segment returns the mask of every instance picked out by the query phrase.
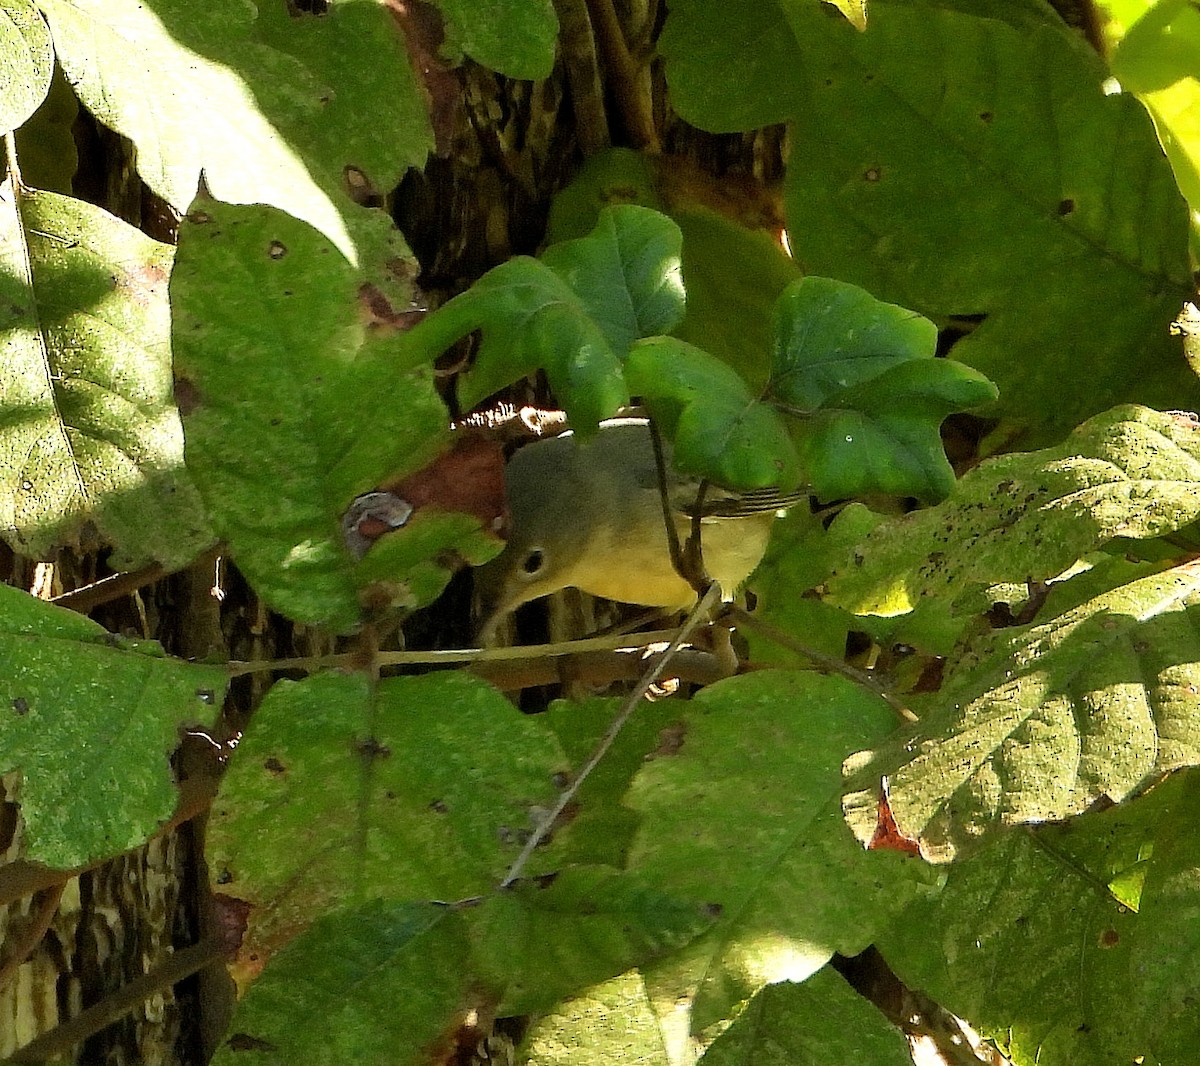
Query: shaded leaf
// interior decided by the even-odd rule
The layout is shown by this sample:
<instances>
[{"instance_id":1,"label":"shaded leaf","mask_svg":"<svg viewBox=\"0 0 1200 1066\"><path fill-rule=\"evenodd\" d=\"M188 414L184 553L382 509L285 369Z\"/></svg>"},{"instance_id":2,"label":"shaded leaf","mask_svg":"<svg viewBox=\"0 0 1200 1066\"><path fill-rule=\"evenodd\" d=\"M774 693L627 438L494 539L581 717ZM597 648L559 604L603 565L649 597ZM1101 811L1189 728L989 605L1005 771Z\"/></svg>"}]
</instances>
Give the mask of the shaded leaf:
<instances>
[{"instance_id":1,"label":"shaded leaf","mask_svg":"<svg viewBox=\"0 0 1200 1066\"><path fill-rule=\"evenodd\" d=\"M3 391L0 395L0 527L16 552L43 559L76 538L84 522L91 522L115 548L116 565L140 565L154 560L169 568L183 566L212 540L198 495L183 469L183 434L173 400L166 287L173 251L91 204L56 194L9 186L0 200L0 256L3 262Z\"/></svg>"},{"instance_id":2,"label":"shaded leaf","mask_svg":"<svg viewBox=\"0 0 1200 1066\"><path fill-rule=\"evenodd\" d=\"M996 388L980 373L951 360L929 359L900 362L875 377L834 394L806 423L799 445L804 467L817 498L828 501L851 496L882 493L936 501L946 497L955 486L954 473L946 457L939 430L947 415L982 406L997 397Z\"/></svg>"},{"instance_id":3,"label":"shaded leaf","mask_svg":"<svg viewBox=\"0 0 1200 1066\"><path fill-rule=\"evenodd\" d=\"M79 867L143 844L174 812L178 794L170 761L185 725L210 725L219 712L228 678L222 668L194 665L166 658L156 644L119 639L81 615L46 604L17 589L0 585L0 772L21 771L17 797L23 821L21 856L60 869Z\"/></svg>"},{"instance_id":4,"label":"shaded leaf","mask_svg":"<svg viewBox=\"0 0 1200 1066\"><path fill-rule=\"evenodd\" d=\"M78 152L72 130L79 113L79 105L60 68L55 66L48 94L36 111L14 134L22 181L26 186L67 195L72 194L72 181L78 166Z\"/></svg>"},{"instance_id":5,"label":"shaded leaf","mask_svg":"<svg viewBox=\"0 0 1200 1066\"><path fill-rule=\"evenodd\" d=\"M445 18L449 45L464 52L482 65L512 78L534 80L548 78L554 64L558 22L552 0L434 0Z\"/></svg>"},{"instance_id":6,"label":"shaded leaf","mask_svg":"<svg viewBox=\"0 0 1200 1066\"><path fill-rule=\"evenodd\" d=\"M542 1012L566 997L639 964L647 963L685 944L716 919L700 904L675 898L626 873L603 867L569 867L549 877L523 881L485 901L481 908L470 915L476 965L503 994L497 1012L504 1016Z\"/></svg>"},{"instance_id":7,"label":"shaded leaf","mask_svg":"<svg viewBox=\"0 0 1200 1066\"><path fill-rule=\"evenodd\" d=\"M687 294L687 314L675 335L704 349L736 370L756 395L765 393L771 373L772 310L778 297L800 274L797 264L784 253L775 237L764 231L744 228L719 213L694 205L671 207L671 213L683 235L683 273Z\"/></svg>"},{"instance_id":8,"label":"shaded leaf","mask_svg":"<svg viewBox=\"0 0 1200 1066\"><path fill-rule=\"evenodd\" d=\"M860 287L827 278L807 277L790 285L780 296L776 306L776 333L771 395L785 404L805 410L825 406L830 398L856 386L871 382L898 365L914 359L933 359L938 335L933 323L912 311L876 299Z\"/></svg>"},{"instance_id":9,"label":"shaded leaf","mask_svg":"<svg viewBox=\"0 0 1200 1066\"><path fill-rule=\"evenodd\" d=\"M942 895L914 901L904 919L883 932L879 948L905 984L922 989L992 1038L1019 1066L1050 1062L1070 1066L1116 1066L1134 1061L1187 1062L1197 1038L1194 1010L1188 1005L1197 993L1193 915L1200 900L1194 878L1200 862L1194 828L1199 813L1194 771L1163 783L1147 795L1103 813L1092 813L1063 826L1045 826L995 839L948 870Z\"/></svg>"}]
</instances>

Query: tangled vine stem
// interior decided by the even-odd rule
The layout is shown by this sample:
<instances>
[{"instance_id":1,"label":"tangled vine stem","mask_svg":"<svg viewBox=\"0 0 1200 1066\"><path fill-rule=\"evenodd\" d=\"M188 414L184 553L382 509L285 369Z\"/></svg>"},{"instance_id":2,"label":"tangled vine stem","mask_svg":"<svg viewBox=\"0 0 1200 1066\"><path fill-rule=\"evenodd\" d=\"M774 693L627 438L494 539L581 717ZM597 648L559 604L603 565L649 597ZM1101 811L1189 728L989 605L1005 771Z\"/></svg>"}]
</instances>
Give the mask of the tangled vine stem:
<instances>
[{"instance_id":1,"label":"tangled vine stem","mask_svg":"<svg viewBox=\"0 0 1200 1066\"><path fill-rule=\"evenodd\" d=\"M669 647L655 661L645 673L568 787L562 792L554 806L538 824L501 882L498 888L507 889L517 880L532 854L547 836L586 780L601 761L652 685L661 677L672 660L697 626L706 620L720 596L720 587L714 581L675 634Z\"/></svg>"}]
</instances>

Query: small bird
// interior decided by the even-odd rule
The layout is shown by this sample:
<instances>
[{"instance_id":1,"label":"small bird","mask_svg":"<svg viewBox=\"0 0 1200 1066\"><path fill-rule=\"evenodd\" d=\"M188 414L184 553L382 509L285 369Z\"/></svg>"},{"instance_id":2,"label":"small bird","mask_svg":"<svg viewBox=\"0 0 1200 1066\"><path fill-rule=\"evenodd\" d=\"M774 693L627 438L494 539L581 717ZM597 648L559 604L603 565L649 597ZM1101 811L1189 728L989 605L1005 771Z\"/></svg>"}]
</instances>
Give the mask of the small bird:
<instances>
[{"instance_id":1,"label":"small bird","mask_svg":"<svg viewBox=\"0 0 1200 1066\"><path fill-rule=\"evenodd\" d=\"M504 470L510 519L507 543L501 554L475 571L485 638L505 615L527 602L569 587L619 602L684 610L696 602L696 591L673 567L665 528L654 449L648 422L641 419L614 419L603 423L591 439L584 441L569 432L519 448ZM773 489L734 493L712 487L702 504L701 541L704 566L728 596L734 593L762 559L776 513L804 495L781 496ZM665 447L673 515L681 547L690 535L699 482L671 472L669 447Z\"/></svg>"}]
</instances>

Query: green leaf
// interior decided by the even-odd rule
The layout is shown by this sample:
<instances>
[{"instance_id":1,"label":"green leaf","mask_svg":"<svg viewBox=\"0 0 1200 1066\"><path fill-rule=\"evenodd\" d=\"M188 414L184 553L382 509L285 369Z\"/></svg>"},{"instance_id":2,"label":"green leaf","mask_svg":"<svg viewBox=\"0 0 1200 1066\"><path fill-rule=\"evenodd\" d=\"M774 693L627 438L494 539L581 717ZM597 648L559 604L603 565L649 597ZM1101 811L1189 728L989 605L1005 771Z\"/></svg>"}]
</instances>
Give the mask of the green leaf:
<instances>
[{"instance_id":1,"label":"green leaf","mask_svg":"<svg viewBox=\"0 0 1200 1066\"><path fill-rule=\"evenodd\" d=\"M115 565L142 565L152 560L172 569L184 565L212 541L199 497L183 469L183 433L173 401L166 286L172 251L93 205L56 194L20 189L13 195L11 185L0 209L0 250L4 344L0 362L5 384L0 397L0 527L16 552L42 559L77 537L84 523L91 523L116 550Z\"/></svg>"},{"instance_id":2,"label":"green leaf","mask_svg":"<svg viewBox=\"0 0 1200 1066\"><path fill-rule=\"evenodd\" d=\"M797 672L763 671L711 685L692 699L683 715L678 748L650 761L634 782L627 801L643 818L630 859L630 870L675 894L704 900L722 909L717 927L670 960L658 965L648 979L653 996L677 1005L693 1000L691 1029L697 1031L728 1015L728 1010L771 981L804 979L824 965L834 951L852 954L862 950L915 888L921 866L897 853L864 852L840 822L836 796L840 791L842 758L849 750L882 741L894 727L893 713L879 699L841 679Z\"/></svg>"},{"instance_id":3,"label":"green leaf","mask_svg":"<svg viewBox=\"0 0 1200 1066\"><path fill-rule=\"evenodd\" d=\"M178 795L170 761L185 725L210 725L219 712L227 682L224 670L166 659L155 644L121 640L84 617L40 601L19 590L0 585L0 773L21 772L17 795L23 822L21 857L61 869L72 869L143 844L173 813Z\"/></svg>"},{"instance_id":4,"label":"green leaf","mask_svg":"<svg viewBox=\"0 0 1200 1066\"><path fill-rule=\"evenodd\" d=\"M1130 26L1111 55L1112 71L1126 90L1137 94L1154 118L1164 150L1170 160L1180 189L1195 211L1200 205L1200 101L1200 14L1185 0L1159 0L1158 4L1145 4L1145 13ZM1111 23L1105 30L1112 35Z\"/></svg>"},{"instance_id":5,"label":"green leaf","mask_svg":"<svg viewBox=\"0 0 1200 1066\"><path fill-rule=\"evenodd\" d=\"M768 986L756 994L729 1027L711 1045L700 1061L703 1066L796 1066L843 1066L852 1062L860 1066L912 1066L907 1041L868 1000L853 990L840 976L826 966L801 984L785 982Z\"/></svg>"},{"instance_id":6,"label":"green leaf","mask_svg":"<svg viewBox=\"0 0 1200 1066\"><path fill-rule=\"evenodd\" d=\"M639 819L622 801L632 779L654 752L670 749L682 726L677 701L671 700L644 702L624 726L600 763L593 770L577 792L570 823L557 829L545 847L539 848L533 864L538 871L551 872L572 864L605 865L623 868ZM623 699L595 697L583 700L556 700L540 718L558 739L572 767L583 766L621 709Z\"/></svg>"},{"instance_id":7,"label":"green leaf","mask_svg":"<svg viewBox=\"0 0 1200 1066\"><path fill-rule=\"evenodd\" d=\"M43 102L49 91L54 65L54 53L49 31L44 20L31 0L1 0L0 5L0 71L5 72L0 87L0 133L8 133L27 121Z\"/></svg>"},{"instance_id":8,"label":"green leaf","mask_svg":"<svg viewBox=\"0 0 1200 1066\"><path fill-rule=\"evenodd\" d=\"M459 399L467 408L518 379L544 368L555 398L564 408L572 425L583 433L628 403L628 394L621 372L620 359L599 325L590 316L581 300L559 276L542 262L526 257L517 257L488 272L468 290L424 319L404 336L405 350L412 362L432 361L451 345L477 329L483 332L473 370L459 378Z\"/></svg>"},{"instance_id":9,"label":"green leaf","mask_svg":"<svg viewBox=\"0 0 1200 1066\"><path fill-rule=\"evenodd\" d=\"M484 66L515 79L538 80L549 77L554 64L558 22L552 0L434 0L445 18L447 39L450 47L459 49Z\"/></svg>"},{"instance_id":10,"label":"green leaf","mask_svg":"<svg viewBox=\"0 0 1200 1066\"><path fill-rule=\"evenodd\" d=\"M1113 537L1149 538L1163 535L1200 518L1200 435L1190 419L1133 407L1121 407L1091 419L1058 447L988 460L962 478L947 503L881 523L853 546L853 556L836 570L830 584L831 601L858 613L898 614L931 597L951 603L966 593L1000 581L1042 581L1057 575Z\"/></svg>"},{"instance_id":11,"label":"green leaf","mask_svg":"<svg viewBox=\"0 0 1200 1066\"><path fill-rule=\"evenodd\" d=\"M499 883L526 835L555 798L553 775L565 769L557 744L537 720L522 715L492 687L463 673L385 679L372 693L364 677L328 673L301 683L278 682L263 702L226 775L209 824L210 864L223 891L255 904L241 958L268 958L317 916L346 901L373 897L454 900L480 895Z\"/></svg>"},{"instance_id":12,"label":"green leaf","mask_svg":"<svg viewBox=\"0 0 1200 1066\"><path fill-rule=\"evenodd\" d=\"M840 659L845 654L847 637L851 626L861 629L861 621L849 613L806 593L825 582L836 558L840 561L840 543L830 536L807 507L796 506L774 524L766 554L749 581L755 600L755 615L770 627L781 631L821 653ZM750 647L750 660L756 663L790 667L804 665L794 652L771 641L770 630L756 629L742 632ZM855 513L867 515L866 508L858 508Z\"/></svg>"},{"instance_id":13,"label":"green leaf","mask_svg":"<svg viewBox=\"0 0 1200 1066\"><path fill-rule=\"evenodd\" d=\"M794 447L778 412L755 399L737 373L703 350L675 338L654 337L635 344L626 361L626 377L632 393L639 395L645 408L673 440L675 468L731 488L750 489L774 486L793 488L798 476Z\"/></svg>"},{"instance_id":14,"label":"green leaf","mask_svg":"<svg viewBox=\"0 0 1200 1066\"><path fill-rule=\"evenodd\" d=\"M874 835L880 802L886 797L900 834L921 840L923 855L934 861L950 861L960 850L1005 827L1069 818L1100 801L1120 801L1143 790L1165 773L1200 763L1200 728L1196 722L1194 693L1200 685L1200 575L1186 566L1134 581L1039 624L1002 629L958 651L937 693L911 699L921 723L861 756L856 785L845 798L846 819L864 844Z\"/></svg>"},{"instance_id":15,"label":"green leaf","mask_svg":"<svg viewBox=\"0 0 1200 1066\"><path fill-rule=\"evenodd\" d=\"M494 987L504 989L498 1011L502 1016L542 1012L567 996L680 947L713 923L715 916L697 903L674 898L627 873L604 867L573 867L549 876L515 884L508 890L490 898L470 916L475 945L473 959Z\"/></svg>"},{"instance_id":16,"label":"green leaf","mask_svg":"<svg viewBox=\"0 0 1200 1066\"><path fill-rule=\"evenodd\" d=\"M955 486L955 476L944 451L938 428L949 414L982 406L996 398L996 389L981 373L951 360L925 359L898 363L871 380L854 385L827 398L826 405L807 421L799 444L803 465L817 498L827 500L876 493L916 497L928 501L945 498Z\"/></svg>"},{"instance_id":17,"label":"green leaf","mask_svg":"<svg viewBox=\"0 0 1200 1066\"><path fill-rule=\"evenodd\" d=\"M669 1034L664 1032L639 973L632 971L595 987L535 1020L524 1046L529 1066L561 1066L565 1063L603 1063L607 1066L672 1066L677 1060L668 1054ZM680 1042L684 1048L689 1044L686 1033Z\"/></svg>"},{"instance_id":18,"label":"green leaf","mask_svg":"<svg viewBox=\"0 0 1200 1066\"><path fill-rule=\"evenodd\" d=\"M612 205L634 204L657 210L664 209L656 188L656 177L653 163L646 154L625 148L610 148L587 158L574 174L569 184L555 195L551 204L546 233L546 242L555 243L585 237L595 229L602 210Z\"/></svg>"},{"instance_id":19,"label":"green leaf","mask_svg":"<svg viewBox=\"0 0 1200 1066\"><path fill-rule=\"evenodd\" d=\"M664 59L673 107L686 122L711 132L736 132L790 120L803 104L803 83L789 72L803 62L803 55L789 29L778 1L738 4L737 18L730 18L728 4L713 0L677 0L671 6L658 49Z\"/></svg>"},{"instance_id":20,"label":"green leaf","mask_svg":"<svg viewBox=\"0 0 1200 1066\"><path fill-rule=\"evenodd\" d=\"M181 227L179 255L171 281L177 372L186 381L187 462L236 561L265 600L291 617L344 632L359 622L358 570L344 546L340 520L353 498L428 462L448 435L448 417L427 370L403 372L396 364L397 338L365 332L358 304L359 288L371 280L347 264L324 237L302 222L263 206L240 207L211 203L192 213ZM416 589L433 597L423 559L412 564L421 577L400 571L391 575L398 584L412 578L407 600L417 600ZM435 557L442 546L430 545L426 560Z\"/></svg>"},{"instance_id":21,"label":"green leaf","mask_svg":"<svg viewBox=\"0 0 1200 1066\"><path fill-rule=\"evenodd\" d=\"M498 554L502 546L494 534L481 528L477 518L463 513L445 513L431 509L427 511L418 510L399 528L391 531L372 546L355 570L354 579L358 588L383 591L389 603L409 609L432 603L440 596L453 574L447 563L447 556L458 556L470 566L477 566Z\"/></svg>"},{"instance_id":22,"label":"green leaf","mask_svg":"<svg viewBox=\"0 0 1200 1066\"><path fill-rule=\"evenodd\" d=\"M673 6L661 41L674 104L685 119L711 131L743 129L790 118L793 138L785 194L792 248L806 271L845 279L935 320L972 315L979 325L954 347L953 355L997 382L1003 414L1047 437L1120 400L1195 407L1200 389L1182 365L1168 327L1192 289L1187 252L1187 213L1146 114L1128 94L1104 95L1104 64L1073 33L1045 22L1018 26L952 7L883 0L872 3L866 31L860 32L822 3L742 5L735 20L720 0L685 0Z\"/></svg>"},{"instance_id":23,"label":"green leaf","mask_svg":"<svg viewBox=\"0 0 1200 1066\"><path fill-rule=\"evenodd\" d=\"M776 306L776 337L771 389L774 398L804 411L825 405L832 396L878 378L887 371L909 360L934 358L938 332L932 323L914 312L878 300L856 286L827 278L807 277L791 284L781 295Z\"/></svg>"},{"instance_id":24,"label":"green leaf","mask_svg":"<svg viewBox=\"0 0 1200 1066\"><path fill-rule=\"evenodd\" d=\"M379 212L364 211L350 198L350 187L382 194L395 186L406 167L422 164L432 143L425 107L401 41L386 9L368 0L333 3L322 17L292 17L286 4L245 5L235 0L217 0L199 9L187 0L160 0L151 7L132 0L42 0L60 61L80 100L102 123L134 141L140 177L180 213L188 209L202 173L209 194L230 203L270 203L322 231L350 261L369 261L387 219Z\"/></svg>"},{"instance_id":25,"label":"green leaf","mask_svg":"<svg viewBox=\"0 0 1200 1066\"><path fill-rule=\"evenodd\" d=\"M48 93L36 112L14 133L22 182L29 187L70 195L72 191L72 180L78 168L78 151L71 128L79 115L78 102L60 68L55 66Z\"/></svg>"},{"instance_id":26,"label":"green leaf","mask_svg":"<svg viewBox=\"0 0 1200 1066\"><path fill-rule=\"evenodd\" d=\"M314 1066L342 1066L348 1062L367 1066L422 1066L430 1062L430 1048L450 1045L454 1033L480 996L468 987L466 943L459 916L435 905L372 900L325 915L278 956L238 1003L227 1039L212 1060L213 1066L238 1066L248 1060L263 1064L305 1063Z\"/></svg>"},{"instance_id":27,"label":"green leaf","mask_svg":"<svg viewBox=\"0 0 1200 1066\"><path fill-rule=\"evenodd\" d=\"M600 214L595 228L588 236L550 246L540 258L572 288L589 315L599 324L614 351L622 356L637 338L672 332L684 317L685 299L680 262L682 238L678 226L662 213L633 204L606 207Z\"/></svg>"},{"instance_id":28,"label":"green leaf","mask_svg":"<svg viewBox=\"0 0 1200 1066\"><path fill-rule=\"evenodd\" d=\"M1200 862L1194 828L1198 814L1196 773L1189 772L1166 781L1149 794L1105 812L1089 814L1062 826L1044 826L993 840L969 858L946 869L946 884L940 896L915 900L903 918L883 933L878 943L889 964L907 985L922 989L989 1036L1018 1065L1049 1062L1071 1066L1113 1066L1139 1061L1166 1063L1188 1061L1198 1034L1192 1003L1200 980L1195 957L1196 869Z\"/></svg>"},{"instance_id":29,"label":"green leaf","mask_svg":"<svg viewBox=\"0 0 1200 1066\"><path fill-rule=\"evenodd\" d=\"M677 174L678 160L670 157L659 164L644 154L616 147L587 158L568 186L553 199L547 230L547 241L562 241L587 235L596 225L602 210L613 204L635 204L665 212L681 231L683 276L687 297L686 314L679 326L664 330L709 351L742 375L756 394L766 390L770 369L772 343L771 310L779 294L800 276L798 266L781 248L776 235L761 228L750 229L693 199L689 173Z\"/></svg>"},{"instance_id":30,"label":"green leaf","mask_svg":"<svg viewBox=\"0 0 1200 1066\"><path fill-rule=\"evenodd\" d=\"M715 355L738 372L757 396L766 392L770 376L773 335L771 316L776 299L799 277L799 267L784 252L775 238L765 231L747 229L713 211L696 205L670 211L683 235L683 274L687 295L687 314L675 335Z\"/></svg>"}]
</instances>

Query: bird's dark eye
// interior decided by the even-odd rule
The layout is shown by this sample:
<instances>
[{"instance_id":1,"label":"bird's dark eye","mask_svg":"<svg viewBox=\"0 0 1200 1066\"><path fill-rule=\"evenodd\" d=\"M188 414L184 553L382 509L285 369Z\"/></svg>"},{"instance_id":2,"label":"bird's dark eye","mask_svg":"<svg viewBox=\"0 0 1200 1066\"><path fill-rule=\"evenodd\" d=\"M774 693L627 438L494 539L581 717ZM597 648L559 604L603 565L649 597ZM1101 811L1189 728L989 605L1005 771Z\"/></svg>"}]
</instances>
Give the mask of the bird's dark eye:
<instances>
[{"instance_id":1,"label":"bird's dark eye","mask_svg":"<svg viewBox=\"0 0 1200 1066\"><path fill-rule=\"evenodd\" d=\"M538 548L533 548L526 556L523 561L522 566L525 573L530 576L534 576L543 568L545 560L545 555L542 549Z\"/></svg>"}]
</instances>

